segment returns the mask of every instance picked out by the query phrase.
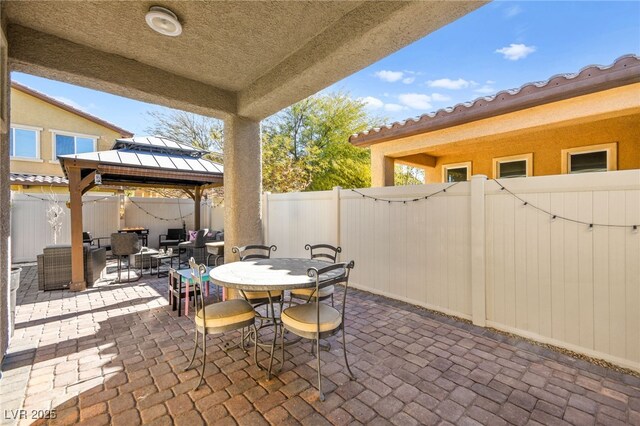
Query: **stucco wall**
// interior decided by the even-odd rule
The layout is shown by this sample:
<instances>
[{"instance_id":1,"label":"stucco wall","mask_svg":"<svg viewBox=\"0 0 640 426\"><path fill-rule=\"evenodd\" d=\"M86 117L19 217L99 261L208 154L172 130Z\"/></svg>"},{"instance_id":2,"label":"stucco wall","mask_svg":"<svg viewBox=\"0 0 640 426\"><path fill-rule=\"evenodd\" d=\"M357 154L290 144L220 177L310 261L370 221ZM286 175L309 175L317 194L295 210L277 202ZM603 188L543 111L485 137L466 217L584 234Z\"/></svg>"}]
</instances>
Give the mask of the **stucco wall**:
<instances>
[{"instance_id":1,"label":"stucco wall","mask_svg":"<svg viewBox=\"0 0 640 426\"><path fill-rule=\"evenodd\" d=\"M533 175L561 174L561 150L574 147L618 142L617 166L619 170L640 168L640 82L581 96L545 104L514 112L412 136L399 138L371 145L372 171L372 186L384 186L384 174L381 157L395 158L424 152L437 158L436 167L425 167L427 183L442 182L442 165L472 161L472 174L483 174L493 178L493 158L520 154L533 153Z\"/></svg>"},{"instance_id":2,"label":"stucco wall","mask_svg":"<svg viewBox=\"0 0 640 426\"><path fill-rule=\"evenodd\" d=\"M431 154L437 156L436 168L426 168L427 183L442 182L442 165L472 161L472 174L483 174L493 179L493 158L509 156L520 154L533 153L533 176L561 174L561 149L617 142L617 170L640 169L640 114L625 117L591 122L560 128L541 129L497 138L486 138L458 143L453 149L441 149L442 156L436 149Z\"/></svg>"},{"instance_id":3,"label":"stucco wall","mask_svg":"<svg viewBox=\"0 0 640 426\"><path fill-rule=\"evenodd\" d=\"M63 172L57 161L53 162L53 134L50 130L55 130L94 136L98 136L97 145L97 150L109 150L116 139L122 136L117 132L46 102L12 87L11 92L11 124L24 125L38 127L43 129L40 133L40 158L42 162L11 160L11 172L62 176Z\"/></svg>"}]
</instances>

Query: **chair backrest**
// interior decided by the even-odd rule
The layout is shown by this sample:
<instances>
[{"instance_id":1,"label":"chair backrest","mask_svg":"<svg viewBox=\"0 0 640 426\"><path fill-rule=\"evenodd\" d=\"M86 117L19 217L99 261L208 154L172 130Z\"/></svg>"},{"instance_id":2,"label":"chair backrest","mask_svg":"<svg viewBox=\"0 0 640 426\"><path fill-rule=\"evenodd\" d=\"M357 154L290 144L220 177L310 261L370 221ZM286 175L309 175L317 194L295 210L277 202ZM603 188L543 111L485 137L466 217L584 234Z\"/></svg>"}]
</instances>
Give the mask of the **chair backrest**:
<instances>
[{"instance_id":1,"label":"chair backrest","mask_svg":"<svg viewBox=\"0 0 640 426\"><path fill-rule=\"evenodd\" d=\"M113 255L116 256L131 255L139 252L141 245L137 233L112 233L111 236L111 250Z\"/></svg>"},{"instance_id":2,"label":"chair backrest","mask_svg":"<svg viewBox=\"0 0 640 426\"><path fill-rule=\"evenodd\" d=\"M189 264L191 269L191 273L192 279L194 286L194 292L195 308L196 316L200 309L204 310L203 311L202 320L203 324L203 328L207 329L206 328L206 315L204 314L205 304L204 292L203 283L203 277L207 272L207 267L203 264L198 265L192 256L189 260ZM195 315L194 318L195 321Z\"/></svg>"},{"instance_id":3,"label":"chair backrest","mask_svg":"<svg viewBox=\"0 0 640 426\"><path fill-rule=\"evenodd\" d=\"M273 252L277 251L277 247L274 245L269 246L263 245L248 245L241 247L236 246L232 247L232 252L239 255L241 261L256 259L269 259L273 250Z\"/></svg>"},{"instance_id":4,"label":"chair backrest","mask_svg":"<svg viewBox=\"0 0 640 426\"><path fill-rule=\"evenodd\" d=\"M315 294L319 294L320 285L324 282L325 285L343 283L344 285L344 289L342 305L342 323L344 326L344 320L349 278L350 272L354 267L354 262L353 260L347 263L334 263L322 268L309 268L306 274L310 277L315 278L316 282L316 289ZM322 276L337 269L344 269L344 275L337 279L332 279L330 284L325 282L327 278ZM319 316L320 302L316 301L316 307L318 322L318 334L319 332Z\"/></svg>"},{"instance_id":5,"label":"chair backrest","mask_svg":"<svg viewBox=\"0 0 640 426\"><path fill-rule=\"evenodd\" d=\"M90 243L92 239L92 237L90 233L88 232L84 232L82 233L83 237L83 243Z\"/></svg>"},{"instance_id":6,"label":"chair backrest","mask_svg":"<svg viewBox=\"0 0 640 426\"><path fill-rule=\"evenodd\" d=\"M341 247L335 247L331 245L327 244L318 244L314 245L306 244L304 249L310 251L310 258L313 259L326 260L335 263L337 260L338 254L342 251Z\"/></svg>"},{"instance_id":7,"label":"chair backrest","mask_svg":"<svg viewBox=\"0 0 640 426\"><path fill-rule=\"evenodd\" d=\"M167 234L166 235L168 240L177 240L181 238L184 238L184 230L181 228L173 228L167 230Z\"/></svg>"},{"instance_id":8,"label":"chair backrest","mask_svg":"<svg viewBox=\"0 0 640 426\"><path fill-rule=\"evenodd\" d=\"M206 228L197 231L195 238L193 242L194 244L194 248L204 248L205 246L206 240L206 236L209 232L210 231Z\"/></svg>"}]
</instances>

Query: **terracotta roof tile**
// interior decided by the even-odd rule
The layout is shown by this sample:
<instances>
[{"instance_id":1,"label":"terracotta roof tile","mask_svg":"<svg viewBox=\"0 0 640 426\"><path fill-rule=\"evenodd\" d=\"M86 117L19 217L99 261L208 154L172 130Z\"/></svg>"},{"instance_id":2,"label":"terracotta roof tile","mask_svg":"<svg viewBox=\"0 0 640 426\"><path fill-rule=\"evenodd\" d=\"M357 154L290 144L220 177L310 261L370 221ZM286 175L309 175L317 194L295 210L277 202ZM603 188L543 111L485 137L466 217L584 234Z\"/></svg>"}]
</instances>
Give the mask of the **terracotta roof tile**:
<instances>
[{"instance_id":1,"label":"terracotta roof tile","mask_svg":"<svg viewBox=\"0 0 640 426\"><path fill-rule=\"evenodd\" d=\"M640 57L631 54L620 57L612 64L607 66L591 65L583 68L578 73L560 74L553 76L547 80L527 83L518 88L504 90L489 96L483 96L471 101L440 109L434 112L368 130L351 136L349 140L353 145L364 146L444 128L540 105L628 84L640 82Z\"/></svg>"}]
</instances>

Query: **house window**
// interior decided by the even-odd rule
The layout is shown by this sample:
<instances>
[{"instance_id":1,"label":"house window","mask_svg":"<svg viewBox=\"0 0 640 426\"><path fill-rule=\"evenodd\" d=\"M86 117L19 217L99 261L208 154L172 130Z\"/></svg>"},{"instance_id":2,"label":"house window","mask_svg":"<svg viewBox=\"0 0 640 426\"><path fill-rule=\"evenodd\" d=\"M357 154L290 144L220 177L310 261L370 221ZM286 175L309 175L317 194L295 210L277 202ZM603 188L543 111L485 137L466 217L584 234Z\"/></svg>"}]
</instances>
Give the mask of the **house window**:
<instances>
[{"instance_id":1,"label":"house window","mask_svg":"<svg viewBox=\"0 0 640 426\"><path fill-rule=\"evenodd\" d=\"M468 181L471 173L471 162L462 163L443 165L443 182L451 182Z\"/></svg>"},{"instance_id":2,"label":"house window","mask_svg":"<svg viewBox=\"0 0 640 426\"><path fill-rule=\"evenodd\" d=\"M54 132L54 159L61 155L76 154L88 152L92 152L96 150L96 143L97 137L95 137L84 135L76 135L68 133L62 133Z\"/></svg>"},{"instance_id":3,"label":"house window","mask_svg":"<svg viewBox=\"0 0 640 426\"><path fill-rule=\"evenodd\" d=\"M493 160L493 174L495 178L501 178L524 177L533 175L532 174L533 153L505 157L495 158Z\"/></svg>"},{"instance_id":4,"label":"house window","mask_svg":"<svg viewBox=\"0 0 640 426\"><path fill-rule=\"evenodd\" d=\"M562 173L576 173L597 172L617 170L617 143L609 143L611 144L594 145L562 150Z\"/></svg>"},{"instance_id":5,"label":"house window","mask_svg":"<svg viewBox=\"0 0 640 426\"><path fill-rule=\"evenodd\" d=\"M39 159L40 155L39 151L39 135L41 129L24 126L15 126L10 129L9 137L10 141L9 146L10 156L19 159Z\"/></svg>"}]
</instances>

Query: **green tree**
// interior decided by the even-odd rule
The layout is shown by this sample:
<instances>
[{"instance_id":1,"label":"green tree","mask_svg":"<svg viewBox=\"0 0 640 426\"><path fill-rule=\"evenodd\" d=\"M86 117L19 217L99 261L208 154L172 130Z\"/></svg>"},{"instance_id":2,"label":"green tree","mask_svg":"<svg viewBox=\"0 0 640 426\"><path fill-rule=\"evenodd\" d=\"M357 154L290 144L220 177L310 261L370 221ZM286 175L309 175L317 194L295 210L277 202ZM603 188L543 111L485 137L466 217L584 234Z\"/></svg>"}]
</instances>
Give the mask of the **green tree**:
<instances>
[{"instance_id":1,"label":"green tree","mask_svg":"<svg viewBox=\"0 0 640 426\"><path fill-rule=\"evenodd\" d=\"M340 92L329 94L312 96L287 108L265 122L263 129L263 182L265 187L274 192L285 192L295 190L326 190L336 186L349 188L370 186L370 157L369 150L354 147L348 142L349 136L373 127L380 119L369 116L362 101L351 98L348 94ZM279 174L290 177L282 179Z\"/></svg>"},{"instance_id":2,"label":"green tree","mask_svg":"<svg viewBox=\"0 0 640 426\"><path fill-rule=\"evenodd\" d=\"M147 114L153 121L145 130L148 134L162 137L212 152L204 158L221 163L223 162L223 123L219 120L213 118L182 111L171 111L167 112L153 111L148 111Z\"/></svg>"},{"instance_id":3,"label":"green tree","mask_svg":"<svg viewBox=\"0 0 640 426\"><path fill-rule=\"evenodd\" d=\"M394 171L394 185L398 186L411 185L420 185L424 183L424 171L418 168L402 165L396 164Z\"/></svg>"}]
</instances>

